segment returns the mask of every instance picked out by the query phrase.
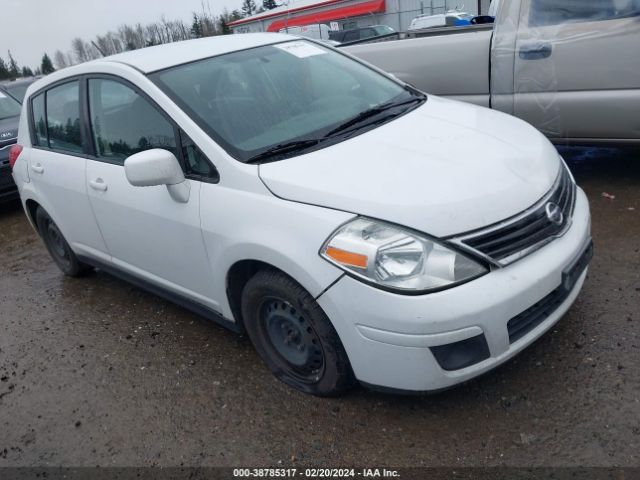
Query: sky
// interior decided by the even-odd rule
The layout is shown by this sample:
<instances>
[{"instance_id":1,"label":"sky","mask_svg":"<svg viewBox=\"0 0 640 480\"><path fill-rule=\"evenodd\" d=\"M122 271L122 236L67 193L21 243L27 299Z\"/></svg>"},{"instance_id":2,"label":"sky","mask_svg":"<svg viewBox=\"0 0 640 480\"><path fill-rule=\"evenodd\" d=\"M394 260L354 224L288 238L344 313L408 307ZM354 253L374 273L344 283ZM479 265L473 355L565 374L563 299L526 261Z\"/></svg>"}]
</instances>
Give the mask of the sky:
<instances>
[{"instance_id":1,"label":"sky","mask_svg":"<svg viewBox=\"0 0 640 480\"><path fill-rule=\"evenodd\" d=\"M9 49L21 68L26 65L32 68L39 66L42 56L46 51L51 58L56 50L67 51L71 49L72 38L79 37L89 40L110 30L115 30L121 24L149 23L158 20L163 14L169 20L177 19L190 20L193 11L202 11L202 1L212 14L219 14L226 6L229 10L240 9L242 0L0 0L0 15L3 21L0 30L0 56L7 61Z\"/></svg>"}]
</instances>

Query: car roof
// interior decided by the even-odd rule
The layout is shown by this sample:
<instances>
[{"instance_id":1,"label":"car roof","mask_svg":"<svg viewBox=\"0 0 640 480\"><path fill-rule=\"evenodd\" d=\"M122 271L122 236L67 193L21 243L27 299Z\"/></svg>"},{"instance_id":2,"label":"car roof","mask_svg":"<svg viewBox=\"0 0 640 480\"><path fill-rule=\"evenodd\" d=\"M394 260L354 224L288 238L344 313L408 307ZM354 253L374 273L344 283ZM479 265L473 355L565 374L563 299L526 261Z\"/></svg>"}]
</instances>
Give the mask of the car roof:
<instances>
[{"instance_id":1,"label":"car roof","mask_svg":"<svg viewBox=\"0 0 640 480\"><path fill-rule=\"evenodd\" d=\"M96 62L106 61L123 63L131 66L145 73L150 73L156 71L202 59L289 40L299 40L299 37L277 33L248 33L246 34L238 34L224 35L184 41L160 45L122 53L96 60Z\"/></svg>"}]
</instances>

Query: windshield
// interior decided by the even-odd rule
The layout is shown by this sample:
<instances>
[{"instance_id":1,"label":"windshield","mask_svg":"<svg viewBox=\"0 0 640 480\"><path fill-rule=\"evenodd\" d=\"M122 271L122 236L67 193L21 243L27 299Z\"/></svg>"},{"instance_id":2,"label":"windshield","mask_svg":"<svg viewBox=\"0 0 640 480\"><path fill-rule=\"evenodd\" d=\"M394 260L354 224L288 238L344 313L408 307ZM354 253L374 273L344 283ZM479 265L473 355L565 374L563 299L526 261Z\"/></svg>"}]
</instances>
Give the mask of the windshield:
<instances>
[{"instance_id":1,"label":"windshield","mask_svg":"<svg viewBox=\"0 0 640 480\"><path fill-rule=\"evenodd\" d=\"M6 84L4 88L7 93L15 99L22 103L25 96L27 90L30 84L26 83L22 83L14 85L13 84L7 85Z\"/></svg>"},{"instance_id":2,"label":"windshield","mask_svg":"<svg viewBox=\"0 0 640 480\"><path fill-rule=\"evenodd\" d=\"M21 111L21 104L13 98L0 90L0 120L12 117L19 116Z\"/></svg>"},{"instance_id":3,"label":"windshield","mask_svg":"<svg viewBox=\"0 0 640 480\"><path fill-rule=\"evenodd\" d=\"M286 145L289 156L337 142L337 133L353 135L356 126L348 122L364 112L381 105L401 105L397 109L409 110L408 99L424 98L421 94L412 91L341 54L312 42L297 40L232 53L175 67L153 74L155 82L231 155L240 161L248 162ZM366 124L371 125L371 115L361 117ZM383 109L371 113L382 115Z\"/></svg>"}]
</instances>

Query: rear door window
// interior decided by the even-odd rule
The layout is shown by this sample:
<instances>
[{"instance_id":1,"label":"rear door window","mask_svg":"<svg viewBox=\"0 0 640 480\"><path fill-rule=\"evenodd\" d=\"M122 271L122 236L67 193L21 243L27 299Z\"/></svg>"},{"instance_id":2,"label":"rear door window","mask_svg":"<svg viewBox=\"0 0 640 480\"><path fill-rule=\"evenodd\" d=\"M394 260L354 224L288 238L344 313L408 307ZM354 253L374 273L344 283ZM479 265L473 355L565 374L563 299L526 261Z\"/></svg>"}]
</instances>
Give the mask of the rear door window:
<instances>
[{"instance_id":1,"label":"rear door window","mask_svg":"<svg viewBox=\"0 0 640 480\"><path fill-rule=\"evenodd\" d=\"M173 126L147 99L139 94L133 89L115 80L103 79L89 79L89 105L92 135L95 143L97 156L118 164L124 164L124 160L131 155L154 148L160 148L168 150L178 156L175 133Z\"/></svg>"},{"instance_id":2,"label":"rear door window","mask_svg":"<svg viewBox=\"0 0 640 480\"><path fill-rule=\"evenodd\" d=\"M530 26L547 26L558 25L566 23L591 22L640 16L640 0L592 0L588 1L582 0L532 0L529 22Z\"/></svg>"}]
</instances>

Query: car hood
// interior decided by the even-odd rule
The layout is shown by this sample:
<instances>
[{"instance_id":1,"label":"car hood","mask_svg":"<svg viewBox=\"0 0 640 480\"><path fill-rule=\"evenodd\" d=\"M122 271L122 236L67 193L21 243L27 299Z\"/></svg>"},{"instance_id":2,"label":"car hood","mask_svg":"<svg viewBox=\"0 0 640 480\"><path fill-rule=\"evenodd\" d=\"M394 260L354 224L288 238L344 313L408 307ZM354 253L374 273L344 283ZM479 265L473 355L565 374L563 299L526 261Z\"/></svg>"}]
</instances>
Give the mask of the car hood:
<instances>
[{"instance_id":1,"label":"car hood","mask_svg":"<svg viewBox=\"0 0 640 480\"><path fill-rule=\"evenodd\" d=\"M525 122L501 113L472 105L431 96L424 105L405 115L380 127L338 144L290 159L260 165L259 172L261 179L273 194L284 199L337 209L400 224L437 236L449 236L488 226L517 214L531 206L550 190L559 172L560 162L556 150L544 136Z\"/></svg>"},{"instance_id":2,"label":"car hood","mask_svg":"<svg viewBox=\"0 0 640 480\"><path fill-rule=\"evenodd\" d=\"M17 136L20 116L15 116L7 118L3 119L0 119L0 146L9 140L14 140Z\"/></svg>"}]
</instances>

